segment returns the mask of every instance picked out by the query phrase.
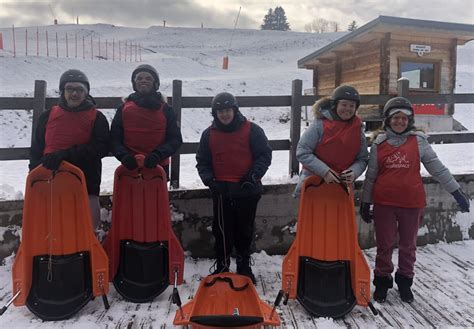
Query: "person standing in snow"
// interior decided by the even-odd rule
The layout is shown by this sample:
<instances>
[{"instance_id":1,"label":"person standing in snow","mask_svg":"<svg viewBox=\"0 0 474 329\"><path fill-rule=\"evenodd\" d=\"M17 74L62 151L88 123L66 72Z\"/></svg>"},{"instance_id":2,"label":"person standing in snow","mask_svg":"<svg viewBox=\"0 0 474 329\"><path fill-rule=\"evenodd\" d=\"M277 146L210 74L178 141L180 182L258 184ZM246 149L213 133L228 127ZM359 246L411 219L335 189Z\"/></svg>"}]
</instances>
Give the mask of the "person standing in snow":
<instances>
[{"instance_id":1,"label":"person standing in snow","mask_svg":"<svg viewBox=\"0 0 474 329\"><path fill-rule=\"evenodd\" d=\"M362 122L355 114L360 104L360 97L358 91L351 86L343 85L336 88L330 97L325 97L317 101L312 107L315 119L309 127L302 135L297 147L296 155L298 160L303 166L295 191L293 195L299 197L304 180L311 175L318 175L327 183L337 183L352 184L364 171L367 165L368 157L367 145Z\"/></svg>"},{"instance_id":2,"label":"person standing in snow","mask_svg":"<svg viewBox=\"0 0 474 329\"><path fill-rule=\"evenodd\" d=\"M41 164L48 169L57 170L63 160L68 161L82 170L85 176L91 213L93 222L93 226L96 230L100 223L100 216L99 197L102 166L101 159L109 153L109 125L104 115L95 109L95 102L89 93L90 87L88 78L81 70L71 69L61 75L59 84L60 96L59 104L52 107L52 109L44 112L40 115L36 128L30 151L29 169L31 170Z\"/></svg>"},{"instance_id":3,"label":"person standing in snow","mask_svg":"<svg viewBox=\"0 0 474 329\"><path fill-rule=\"evenodd\" d=\"M236 98L230 93L224 92L216 95L212 101L212 110L213 122L202 134L196 156L197 163L196 167L203 182L212 192L214 217L212 231L215 238L215 245L216 261L214 274L229 271L230 261L230 254L235 246L237 254L236 260L237 266L237 273L249 277L255 285L256 280L251 268L250 259L257 205L263 191L261 180L271 163L272 151L264 131L258 125L247 120L240 112Z\"/></svg>"},{"instance_id":4,"label":"person standing in snow","mask_svg":"<svg viewBox=\"0 0 474 329\"><path fill-rule=\"evenodd\" d=\"M363 187L360 214L363 220L368 223L374 221L377 247L377 251L373 282L375 286L374 299L379 302L385 302L388 290L393 287L392 273L394 269L392 261L392 254L397 233L399 237L399 248L398 267L395 278L402 301L410 303L415 299L411 290L414 274L414 266L416 258L416 244L418 229L422 221L423 210L426 205L424 188L420 172L420 161L427 170L448 192L452 194L463 212L469 212L470 203L468 198L448 170L439 159L427 140L427 136L414 126L414 113L412 105L409 100L403 97L396 97L389 100L384 106L383 113L385 118L383 129L376 137L372 145L366 178ZM373 202L373 213L370 208Z\"/></svg>"},{"instance_id":5,"label":"person standing in snow","mask_svg":"<svg viewBox=\"0 0 474 329\"><path fill-rule=\"evenodd\" d=\"M174 111L167 103L163 95L158 91L160 84L158 72L151 65L141 64L132 73L131 80L134 92L127 97L124 102L117 110L111 125L111 134L112 154L129 170L135 170L138 166L135 155L140 154L145 156L144 164L145 168L153 168L159 165L163 167L169 180L169 168L170 158L182 144L182 135L177 123Z\"/></svg>"}]
</instances>

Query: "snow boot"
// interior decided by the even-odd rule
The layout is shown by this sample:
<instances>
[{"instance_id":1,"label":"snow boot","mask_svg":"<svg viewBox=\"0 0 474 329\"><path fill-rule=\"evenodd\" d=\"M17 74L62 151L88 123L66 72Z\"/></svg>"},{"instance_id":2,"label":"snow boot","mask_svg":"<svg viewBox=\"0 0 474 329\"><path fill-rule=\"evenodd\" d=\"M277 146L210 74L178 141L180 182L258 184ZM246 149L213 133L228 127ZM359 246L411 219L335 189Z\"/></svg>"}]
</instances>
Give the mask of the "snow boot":
<instances>
[{"instance_id":1,"label":"snow boot","mask_svg":"<svg viewBox=\"0 0 474 329\"><path fill-rule=\"evenodd\" d=\"M230 259L228 258L225 262L224 259L220 259L218 258L211 267L210 270L211 275L219 274L225 272L229 272L230 263Z\"/></svg>"},{"instance_id":2,"label":"snow boot","mask_svg":"<svg viewBox=\"0 0 474 329\"><path fill-rule=\"evenodd\" d=\"M255 276L252 271L250 264L250 256L246 256L242 257L241 256L237 256L237 273L241 275L243 275L249 277L254 285L256 284L256 280Z\"/></svg>"},{"instance_id":3,"label":"snow boot","mask_svg":"<svg viewBox=\"0 0 474 329\"><path fill-rule=\"evenodd\" d=\"M392 288L393 286L393 279L391 275L387 276L379 276L375 275L373 281L373 283L376 287L374 292L373 295L374 300L380 303L382 303L386 301L388 289Z\"/></svg>"},{"instance_id":4,"label":"snow boot","mask_svg":"<svg viewBox=\"0 0 474 329\"><path fill-rule=\"evenodd\" d=\"M395 275L395 281L397 284L400 295L400 297L404 302L409 303L413 302L414 298L414 296L411 290L411 287L413 283L413 278L409 278L405 276L400 274L397 272Z\"/></svg>"}]
</instances>

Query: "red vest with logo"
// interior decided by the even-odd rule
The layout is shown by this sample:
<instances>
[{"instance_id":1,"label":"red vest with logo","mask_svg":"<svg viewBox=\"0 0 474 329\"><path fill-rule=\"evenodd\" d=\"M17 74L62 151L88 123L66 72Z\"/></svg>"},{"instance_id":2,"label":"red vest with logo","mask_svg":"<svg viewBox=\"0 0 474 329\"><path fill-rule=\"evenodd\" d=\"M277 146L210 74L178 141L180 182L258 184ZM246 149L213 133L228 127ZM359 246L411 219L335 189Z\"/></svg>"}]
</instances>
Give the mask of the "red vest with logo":
<instances>
[{"instance_id":1,"label":"red vest with logo","mask_svg":"<svg viewBox=\"0 0 474 329\"><path fill-rule=\"evenodd\" d=\"M374 185L373 194L374 203L385 205L407 208L424 208L426 205L425 192L420 172L420 158L418 145L416 136L409 136L404 144L398 147L393 146L386 142L377 145L378 175Z\"/></svg>"},{"instance_id":2,"label":"red vest with logo","mask_svg":"<svg viewBox=\"0 0 474 329\"><path fill-rule=\"evenodd\" d=\"M164 105L163 103L159 109L149 109L140 107L132 101L129 101L124 104L122 111L122 116L124 135L124 145L135 154L148 155L165 141L166 135L167 121L164 112ZM169 158L160 161L160 166L169 165Z\"/></svg>"},{"instance_id":3,"label":"red vest with logo","mask_svg":"<svg viewBox=\"0 0 474 329\"><path fill-rule=\"evenodd\" d=\"M239 182L242 177L249 171L252 165L253 161L250 145L250 132L251 124L249 121L245 121L238 130L229 133L220 131L214 128L210 129L209 145L212 156L212 162L215 179L220 181Z\"/></svg>"},{"instance_id":4,"label":"red vest with logo","mask_svg":"<svg viewBox=\"0 0 474 329\"><path fill-rule=\"evenodd\" d=\"M361 120L355 116L350 122L344 121L339 121L323 120L323 139L317 144L314 152L317 157L332 169L339 173L351 166L360 151L361 144L360 140L361 130Z\"/></svg>"},{"instance_id":5,"label":"red vest with logo","mask_svg":"<svg viewBox=\"0 0 474 329\"><path fill-rule=\"evenodd\" d=\"M48 154L60 150L64 150L76 145L87 144L91 139L92 132L97 113L96 108L91 108L90 110L75 112L67 111L59 106L54 106L51 110L46 126L45 139L45 146L43 154Z\"/></svg>"}]
</instances>

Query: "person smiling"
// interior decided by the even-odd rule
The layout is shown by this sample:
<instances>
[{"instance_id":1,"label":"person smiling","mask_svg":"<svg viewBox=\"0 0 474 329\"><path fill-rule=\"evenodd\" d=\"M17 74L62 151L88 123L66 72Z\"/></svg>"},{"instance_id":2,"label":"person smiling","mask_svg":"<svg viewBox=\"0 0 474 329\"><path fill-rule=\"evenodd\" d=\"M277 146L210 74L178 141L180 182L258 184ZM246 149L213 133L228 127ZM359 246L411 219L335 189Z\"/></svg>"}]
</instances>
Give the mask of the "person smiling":
<instances>
[{"instance_id":1,"label":"person smiling","mask_svg":"<svg viewBox=\"0 0 474 329\"><path fill-rule=\"evenodd\" d=\"M135 170L138 166L135 155L140 154L145 156L144 164L145 168L153 168L159 165L163 167L169 180L169 157L173 155L182 144L182 136L173 109L167 104L163 95L158 91L160 84L158 72L151 65L141 64L132 73L131 80L134 92L127 97L124 103L118 108L111 125L111 134L112 154L129 170Z\"/></svg>"},{"instance_id":2,"label":"person smiling","mask_svg":"<svg viewBox=\"0 0 474 329\"><path fill-rule=\"evenodd\" d=\"M216 95L212 101L212 115L214 119L211 125L202 134L196 156L198 172L203 182L212 191L214 217L212 231L215 238L215 246L216 260L214 274L229 271L230 261L230 256L235 246L236 253L237 272L250 278L255 285L256 279L252 271L250 262L251 250L251 245L254 235L254 228L257 205L263 190L261 180L271 163L272 155L272 150L262 128L246 119L239 110L236 98L230 93L224 92Z\"/></svg>"},{"instance_id":3,"label":"person smiling","mask_svg":"<svg viewBox=\"0 0 474 329\"><path fill-rule=\"evenodd\" d=\"M351 86L343 85L336 88L330 97L325 97L319 100L313 105L314 121L302 135L297 147L296 155L298 160L303 166L295 191L293 195L299 197L301 188L305 179L311 175L318 175L327 183L339 183L352 184L356 178L364 172L368 159L367 145L361 120L357 117L356 112L360 104L360 97L358 91Z\"/></svg>"},{"instance_id":4,"label":"person smiling","mask_svg":"<svg viewBox=\"0 0 474 329\"><path fill-rule=\"evenodd\" d=\"M395 274L395 281L402 301L410 303L415 299L411 289L413 283L417 233L423 217L423 210L426 205L424 188L420 172L420 161L427 170L455 199L459 205L461 212L469 212L470 205L468 197L463 191L448 170L439 159L427 140L428 136L414 126L414 112L411 102L403 97L396 97L389 100L384 107L384 125L372 144L367 172L363 187L360 214L363 220L368 223L374 221L377 249L373 282L375 286L374 299L379 302L384 302L387 297L388 290L393 287L392 273L394 269L392 261L392 254L397 233L399 237L399 243L398 268ZM372 211L370 206L374 204Z\"/></svg>"},{"instance_id":5,"label":"person smiling","mask_svg":"<svg viewBox=\"0 0 474 329\"><path fill-rule=\"evenodd\" d=\"M59 104L55 106L49 111L43 112L39 118L30 151L30 157L29 170L33 169L40 164L51 170L57 170L64 159L82 170L85 176L94 229L98 227L100 223L99 193L100 189L102 164L101 159L109 153L109 125L104 115L95 109L95 102L89 93L90 87L88 78L81 70L71 69L61 74L59 86L60 94Z\"/></svg>"}]
</instances>

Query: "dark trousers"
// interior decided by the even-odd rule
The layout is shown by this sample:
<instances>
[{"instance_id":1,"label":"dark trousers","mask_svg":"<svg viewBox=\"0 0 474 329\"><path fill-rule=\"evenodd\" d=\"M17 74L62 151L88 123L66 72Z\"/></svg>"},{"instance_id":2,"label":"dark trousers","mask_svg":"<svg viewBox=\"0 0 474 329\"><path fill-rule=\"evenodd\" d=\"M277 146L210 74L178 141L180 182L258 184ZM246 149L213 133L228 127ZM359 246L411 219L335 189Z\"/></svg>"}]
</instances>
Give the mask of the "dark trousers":
<instances>
[{"instance_id":1,"label":"dark trousers","mask_svg":"<svg viewBox=\"0 0 474 329\"><path fill-rule=\"evenodd\" d=\"M392 261L392 254L397 234L399 235L399 247L398 268L397 272L406 277L411 278L414 276L414 266L416 259L416 245L418 229L421 223L423 209L417 208L405 208L375 204L374 207L374 217L377 251L375 266L375 275L384 277L389 275L393 272L394 268Z\"/></svg>"},{"instance_id":2,"label":"dark trousers","mask_svg":"<svg viewBox=\"0 0 474 329\"><path fill-rule=\"evenodd\" d=\"M221 196L213 196L213 207L214 217L212 231L215 238L215 250L217 261L223 261L229 258L234 246L238 256L245 258L250 257L250 249L254 234L254 225L257 206L260 196L256 196L239 198L232 199Z\"/></svg>"}]
</instances>

